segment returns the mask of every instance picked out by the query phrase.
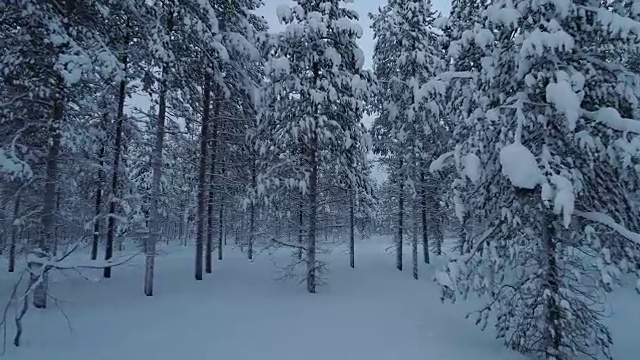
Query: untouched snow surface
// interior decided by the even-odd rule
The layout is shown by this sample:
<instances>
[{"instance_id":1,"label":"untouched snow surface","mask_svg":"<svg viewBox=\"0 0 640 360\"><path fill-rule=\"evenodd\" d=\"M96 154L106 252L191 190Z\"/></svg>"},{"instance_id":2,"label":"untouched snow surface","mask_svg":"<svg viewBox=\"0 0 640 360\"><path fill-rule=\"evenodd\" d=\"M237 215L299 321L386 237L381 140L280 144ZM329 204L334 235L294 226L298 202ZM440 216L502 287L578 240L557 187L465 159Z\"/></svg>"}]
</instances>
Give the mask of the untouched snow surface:
<instances>
[{"instance_id":1,"label":"untouched snow surface","mask_svg":"<svg viewBox=\"0 0 640 360\"><path fill-rule=\"evenodd\" d=\"M328 285L320 287L317 294L311 295L295 280L275 281L281 274L274 264L286 265L291 251L281 250L272 257L264 252L252 263L242 253L227 246L225 260L215 262L214 273L198 283L193 278L193 248L167 248L157 262L156 296L147 299L142 293L143 266L141 258L114 270L114 276L111 280L88 281L71 272L64 276L57 276L50 288L71 321L71 333L63 315L52 304L46 311L29 310L23 349L9 346L4 359L15 360L173 360L177 359L272 360L386 360L409 359L466 360L523 360L521 356L503 348L490 331L482 332L463 316L474 304L441 305L439 298L440 288L433 282L434 268L421 264L421 281L412 280L407 260L407 271L399 272L394 267L393 256L386 250L390 240L358 243L355 270L348 267L348 256L342 247L323 257L329 262ZM614 358L621 360L636 360L640 347L634 337L640 329L634 322L640 315L636 298L620 295L618 316L614 310ZM5 273L0 276L0 297L6 300L12 279Z\"/></svg>"}]
</instances>

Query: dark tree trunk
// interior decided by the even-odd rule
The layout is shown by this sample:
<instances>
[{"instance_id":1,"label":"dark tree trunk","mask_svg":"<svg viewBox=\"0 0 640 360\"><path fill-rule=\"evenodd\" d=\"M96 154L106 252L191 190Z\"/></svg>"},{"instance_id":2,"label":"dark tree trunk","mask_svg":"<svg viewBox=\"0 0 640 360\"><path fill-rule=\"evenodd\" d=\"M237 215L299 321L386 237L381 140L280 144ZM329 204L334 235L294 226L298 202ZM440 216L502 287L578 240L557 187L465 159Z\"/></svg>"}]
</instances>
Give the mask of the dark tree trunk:
<instances>
[{"instance_id":1,"label":"dark tree trunk","mask_svg":"<svg viewBox=\"0 0 640 360\"><path fill-rule=\"evenodd\" d=\"M562 339L561 317L562 311L561 306L557 300L561 296L560 289L559 271L556 258L557 254L555 234L553 222L555 217L553 213L549 212L544 215L544 220L542 238L546 260L545 286L548 290L550 294L545 301L544 309L546 326L545 337L546 337L544 346L546 353L546 358L554 358L561 353Z\"/></svg>"},{"instance_id":2,"label":"dark tree trunk","mask_svg":"<svg viewBox=\"0 0 640 360\"><path fill-rule=\"evenodd\" d=\"M421 196L421 207L422 229L422 235L423 255L425 263L430 263L429 252L428 234L427 211L427 187L426 180L424 172L421 172L421 187L422 191Z\"/></svg>"},{"instance_id":3,"label":"dark tree trunk","mask_svg":"<svg viewBox=\"0 0 640 360\"><path fill-rule=\"evenodd\" d=\"M107 235L105 249L105 255L104 259L108 261L112 258L116 226L116 221L115 217L116 209L116 202L118 195L119 181L120 161L122 149L122 136L124 124L124 105L126 94L126 80L122 79L119 85L119 93L116 118L116 128L114 148L111 188L111 198L109 202L109 211L107 221ZM105 267L103 271L103 277L110 278L112 271L111 267ZM124 70L126 72L128 61L126 53L123 57Z\"/></svg>"},{"instance_id":4,"label":"dark tree trunk","mask_svg":"<svg viewBox=\"0 0 640 360\"><path fill-rule=\"evenodd\" d=\"M210 81L208 71L205 69L203 92L203 112L201 128L200 143L200 154L198 186L197 222L196 241L195 276L195 280L202 280L203 276L203 250L205 231L205 203L208 197L207 188L207 174L208 144L209 140L208 127L210 119ZM210 246L209 229L207 229L207 255L206 272L211 273L210 252Z\"/></svg>"},{"instance_id":5,"label":"dark tree trunk","mask_svg":"<svg viewBox=\"0 0 640 360\"><path fill-rule=\"evenodd\" d=\"M52 254L54 257L57 256L57 252L59 243L59 220L57 217L54 226L53 245ZM60 200L60 193L61 192L57 191L56 196L56 203L55 208L56 210L56 214L59 214Z\"/></svg>"},{"instance_id":6,"label":"dark tree trunk","mask_svg":"<svg viewBox=\"0 0 640 360\"><path fill-rule=\"evenodd\" d=\"M402 271L403 267L403 236L404 204L404 192L403 179L401 175L403 163L400 159L400 165L398 171L399 178L398 181L398 207L398 224L396 244L396 266L398 270Z\"/></svg>"},{"instance_id":7,"label":"dark tree trunk","mask_svg":"<svg viewBox=\"0 0 640 360\"><path fill-rule=\"evenodd\" d=\"M316 135L312 133L310 148L308 149L309 155L310 174L309 181L309 225L307 251L307 289L309 293L316 293L316 245L317 223L317 194L318 168L317 149L318 143Z\"/></svg>"},{"instance_id":8,"label":"dark tree trunk","mask_svg":"<svg viewBox=\"0 0 640 360\"><path fill-rule=\"evenodd\" d=\"M418 207L418 203L416 198L413 202L412 217L412 268L413 278L417 280L418 278Z\"/></svg>"},{"instance_id":9,"label":"dark tree trunk","mask_svg":"<svg viewBox=\"0 0 640 360\"><path fill-rule=\"evenodd\" d=\"M159 207L161 192L161 183L163 164L163 154L166 116L167 98L167 71L166 67L162 69L162 78L160 86L159 107L157 122L155 143L152 158L153 159L152 168L151 201L149 215L149 227L148 236L145 243L145 269L144 292L146 296L153 296L153 291L154 275L156 244L161 235L161 227Z\"/></svg>"},{"instance_id":10,"label":"dark tree trunk","mask_svg":"<svg viewBox=\"0 0 640 360\"><path fill-rule=\"evenodd\" d=\"M15 262L16 248L18 232L18 226L14 224L18 218L19 214L19 210L21 197L18 192L14 199L13 216L13 220L11 226L11 237L9 247L9 255L8 272L15 272Z\"/></svg>"},{"instance_id":11,"label":"dark tree trunk","mask_svg":"<svg viewBox=\"0 0 640 360\"><path fill-rule=\"evenodd\" d=\"M58 175L58 159L61 141L61 127L64 114L64 99L63 90L60 90L59 98L54 100L52 121L49 128L49 146L45 163L45 177L43 203L41 220L43 233L39 238L38 246L39 250L37 256L42 257L49 256L49 246L53 243L54 237L56 217L56 199ZM36 276L41 268L43 264L29 264L32 269L32 281L37 282L33 294L33 303L35 308L46 308L48 295L47 290L48 284L47 273L43 271L40 275L40 280Z\"/></svg>"},{"instance_id":12,"label":"dark tree trunk","mask_svg":"<svg viewBox=\"0 0 640 360\"><path fill-rule=\"evenodd\" d=\"M350 237L349 241L350 259L350 267L355 269L355 217L354 213L355 203L355 191L350 190L349 194L350 204Z\"/></svg>"},{"instance_id":13,"label":"dark tree trunk","mask_svg":"<svg viewBox=\"0 0 640 360\"><path fill-rule=\"evenodd\" d=\"M225 161L223 157L220 171L221 175L221 181L220 185L221 187L219 209L219 223L218 246L218 260L222 260L223 256L223 242L224 220L224 209L225 191L223 183L223 179L225 172Z\"/></svg>"},{"instance_id":14,"label":"dark tree trunk","mask_svg":"<svg viewBox=\"0 0 640 360\"><path fill-rule=\"evenodd\" d=\"M98 177L98 184L96 188L95 199L94 221L93 236L91 251L91 260L95 260L97 259L100 237L101 221L100 217L102 205L102 195L104 183L104 176L103 171L105 150L105 146L103 144L99 151L98 156L99 160Z\"/></svg>"},{"instance_id":15,"label":"dark tree trunk","mask_svg":"<svg viewBox=\"0 0 640 360\"><path fill-rule=\"evenodd\" d=\"M297 253L298 260L302 260L302 256L303 234L303 230L304 222L303 213L302 194L300 194L301 197L299 202L298 203L298 213L299 217L298 222L298 244L301 248L298 248Z\"/></svg>"},{"instance_id":16,"label":"dark tree trunk","mask_svg":"<svg viewBox=\"0 0 640 360\"><path fill-rule=\"evenodd\" d=\"M214 222L214 201L216 188L215 184L216 172L216 167L218 140L219 104L217 98L214 107L213 125L212 142L210 158L209 188L207 214L207 238L205 255L208 268L211 269L212 265L213 242Z\"/></svg>"},{"instance_id":17,"label":"dark tree trunk","mask_svg":"<svg viewBox=\"0 0 640 360\"><path fill-rule=\"evenodd\" d=\"M250 230L248 245L248 258L253 260L253 251L255 232L255 203L254 199L251 199L250 212ZM256 183L256 164L253 160L252 171L252 185L255 189Z\"/></svg>"}]
</instances>

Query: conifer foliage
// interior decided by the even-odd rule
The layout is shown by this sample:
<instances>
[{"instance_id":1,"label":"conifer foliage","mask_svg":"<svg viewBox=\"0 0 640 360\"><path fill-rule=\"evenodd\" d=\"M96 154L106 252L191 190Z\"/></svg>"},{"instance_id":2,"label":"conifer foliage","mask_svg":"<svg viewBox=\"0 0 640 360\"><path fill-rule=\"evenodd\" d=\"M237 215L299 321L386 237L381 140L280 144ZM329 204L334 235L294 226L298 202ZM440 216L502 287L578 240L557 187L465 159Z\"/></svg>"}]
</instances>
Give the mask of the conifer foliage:
<instances>
[{"instance_id":1,"label":"conifer foliage","mask_svg":"<svg viewBox=\"0 0 640 360\"><path fill-rule=\"evenodd\" d=\"M257 194L270 196L288 189L297 189L304 197L307 217L306 242L307 290L312 293L316 291L318 263L316 259L318 228L318 210L329 192L321 189L331 185L331 172L346 184L369 191L368 179L363 171L367 146L365 129L361 121L369 91L370 74L362 70L364 56L356 41L362 34L357 13L346 8L343 1L298 0L293 6L279 6L278 17L287 26L284 31L273 36L267 64L268 82L263 90L263 109L259 119L256 140L262 163L257 179Z\"/></svg>"},{"instance_id":2,"label":"conifer foliage","mask_svg":"<svg viewBox=\"0 0 640 360\"><path fill-rule=\"evenodd\" d=\"M482 21L450 40L453 48L472 40L482 51L477 76L466 96L478 106L465 117L455 120L459 143L451 154L457 169L464 171L470 157L479 162L480 175L471 186L461 187L459 211L479 221L480 229L472 235L466 251L451 261L446 271L437 275L446 297L475 293L487 299L487 304L477 312L477 322L486 326L495 315L497 333L511 348L547 359L571 359L581 355L610 357L611 334L602 323L604 294L611 289L620 274L637 268L637 209L631 201L631 189L622 180L634 171L635 157L622 154L629 144L636 142L640 121L636 120L638 99L637 75L609 56L606 48L628 46L638 41L640 24L613 11L600 2L554 1L549 3L497 1L484 8ZM449 50L455 64L469 64L470 51Z\"/></svg>"}]
</instances>

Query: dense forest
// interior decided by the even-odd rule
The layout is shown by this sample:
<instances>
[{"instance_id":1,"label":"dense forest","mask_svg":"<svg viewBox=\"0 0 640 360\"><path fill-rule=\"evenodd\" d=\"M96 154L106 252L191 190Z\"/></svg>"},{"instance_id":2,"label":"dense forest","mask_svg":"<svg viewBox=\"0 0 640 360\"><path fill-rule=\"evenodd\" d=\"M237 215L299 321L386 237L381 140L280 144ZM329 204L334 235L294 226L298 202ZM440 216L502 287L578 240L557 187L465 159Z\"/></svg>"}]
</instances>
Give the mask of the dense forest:
<instances>
[{"instance_id":1,"label":"dense forest","mask_svg":"<svg viewBox=\"0 0 640 360\"><path fill-rule=\"evenodd\" d=\"M49 276L57 270L99 268L104 278L118 277L118 268L137 252L145 257L144 295L153 296L155 259L159 249L167 243L193 248L193 281L203 280L230 246L240 247L250 260L267 248L289 248L292 255L285 275L302 277L309 293L321 292L327 266L317 254L346 242L346 261L355 268L358 240L374 234L392 234L396 268L403 271L403 244L409 244L412 276L418 279L418 267L446 254L446 264L435 275L444 302L478 296L484 305L472 315L481 327L492 326L508 348L545 359L566 360L580 356L609 357L613 338L602 320L606 294L632 281L640 289L640 188L640 0L452 1L450 14L437 14L429 0L388 0L374 14L357 14L346 0L297 0L276 10L285 30L275 33L258 13L262 0L4 0L0 2L0 252L10 272L23 273L6 306L16 308L15 324L19 324L30 306L43 309L49 306ZM359 16L370 16L375 43L372 70L365 69ZM383 182L371 176L374 165L389 174ZM373 125L364 126L364 115L373 116Z\"/></svg>"}]
</instances>

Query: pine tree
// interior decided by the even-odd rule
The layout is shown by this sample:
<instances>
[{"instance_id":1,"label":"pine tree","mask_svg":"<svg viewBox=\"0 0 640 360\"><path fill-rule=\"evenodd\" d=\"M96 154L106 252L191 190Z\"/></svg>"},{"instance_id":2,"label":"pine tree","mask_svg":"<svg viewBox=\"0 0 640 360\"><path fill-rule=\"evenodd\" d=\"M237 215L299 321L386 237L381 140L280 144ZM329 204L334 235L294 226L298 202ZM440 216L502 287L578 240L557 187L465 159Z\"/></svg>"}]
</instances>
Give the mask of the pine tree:
<instances>
[{"instance_id":1,"label":"pine tree","mask_svg":"<svg viewBox=\"0 0 640 360\"><path fill-rule=\"evenodd\" d=\"M387 158L387 162L392 164L390 169L398 187L398 219L396 244L397 268L402 271L402 254L403 232L405 213L412 213L414 217L418 216L417 208L413 211L405 212L405 184L409 185L408 190L413 201L417 202L425 185L421 176L424 161L431 159L439 141L444 137L440 115L441 110L437 100L441 92L433 81L444 69L440 37L433 29L437 13L431 9L431 2L422 0L390 0L388 4L379 10L379 14L371 15L376 43L374 53L374 68L378 83L375 104L378 115L374 122L372 129L375 153ZM417 261L417 244L412 245L413 256ZM414 233L413 242L417 242L418 236ZM413 231L417 231L417 226L413 226ZM427 235L425 229L422 237ZM418 266L416 260L413 268Z\"/></svg>"},{"instance_id":2,"label":"pine tree","mask_svg":"<svg viewBox=\"0 0 640 360\"><path fill-rule=\"evenodd\" d=\"M361 70L365 57L355 41L362 35L362 30L355 22L358 18L357 13L344 7L343 1L298 0L293 7L284 6L278 7L278 18L287 25L287 30L275 36L267 71L269 79L263 94L263 107L256 136L257 147L263 160L257 179L257 188L261 195L289 189L299 189L306 196L308 227L306 250L307 277L307 290L313 294L316 290L318 264L316 257L318 230L318 206L321 194L319 182L324 171L334 168L339 175L355 187L367 188L367 179L355 170L364 160L364 130L361 119L368 94L368 73Z\"/></svg>"},{"instance_id":3,"label":"pine tree","mask_svg":"<svg viewBox=\"0 0 640 360\"><path fill-rule=\"evenodd\" d=\"M595 358L601 355L610 358L611 335L601 321L601 303L622 270L635 267L638 251L638 209L630 200L630 189L623 180L634 162L618 150L623 146L637 140L640 121L632 120L638 109L638 78L622 64L613 62L607 50L609 46L627 46L636 42L640 33L640 23L613 13L599 2L555 2L550 6L529 2L497 1L485 10L487 28L476 27L467 34L483 47L482 70L465 100L481 105L456 126L460 143L449 155L460 175L455 181L457 211L461 218L468 216L478 219L485 229L468 240L469 251L451 261L446 271L437 275L446 297L473 292L488 299L487 305L479 310L477 322L486 326L490 315L495 315L498 335L513 349L548 359L571 359L581 354ZM596 228L613 228L614 234L600 234Z\"/></svg>"}]
</instances>

